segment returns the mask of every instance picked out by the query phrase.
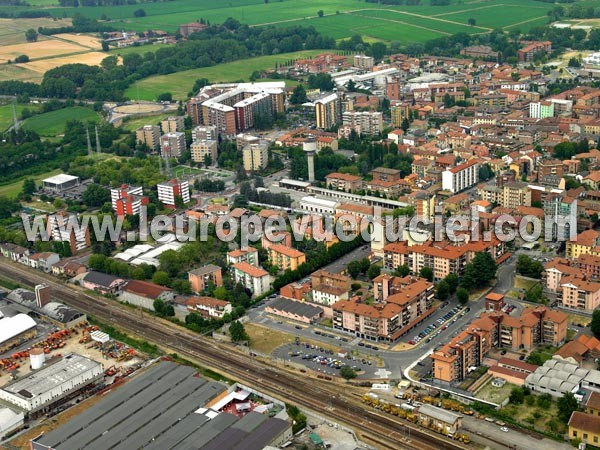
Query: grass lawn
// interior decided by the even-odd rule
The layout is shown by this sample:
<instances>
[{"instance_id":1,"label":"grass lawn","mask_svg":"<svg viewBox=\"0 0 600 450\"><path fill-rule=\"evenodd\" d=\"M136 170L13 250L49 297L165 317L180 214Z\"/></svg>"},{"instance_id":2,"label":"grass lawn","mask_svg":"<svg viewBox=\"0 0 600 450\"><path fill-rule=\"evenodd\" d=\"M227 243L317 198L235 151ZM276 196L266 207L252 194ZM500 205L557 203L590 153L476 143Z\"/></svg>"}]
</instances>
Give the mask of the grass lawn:
<instances>
[{"instance_id":1,"label":"grass lawn","mask_svg":"<svg viewBox=\"0 0 600 450\"><path fill-rule=\"evenodd\" d=\"M124 121L121 126L122 128L130 131L134 131L142 126L147 125L159 124L161 120L165 118L173 115L172 111L171 113L165 113L157 115L146 116L132 119L127 121Z\"/></svg>"},{"instance_id":2,"label":"grass lawn","mask_svg":"<svg viewBox=\"0 0 600 450\"><path fill-rule=\"evenodd\" d=\"M205 78L212 83L242 80L248 81L250 76L254 72L274 68L276 63L282 63L291 60L313 56L323 52L323 50L303 51L258 57L226 63L204 68L187 70L167 75L154 76L138 81L126 90L125 95L130 98L144 100L154 101L160 93L171 92L175 99L186 99L196 79Z\"/></svg>"},{"instance_id":3,"label":"grass lawn","mask_svg":"<svg viewBox=\"0 0 600 450\"><path fill-rule=\"evenodd\" d=\"M58 174L63 171L56 169L54 170L37 175L33 176L27 176L21 177L11 183L7 184L0 185L0 196L12 197L16 197L20 193L22 189L23 181L28 178L33 178L38 182L44 179Z\"/></svg>"},{"instance_id":4,"label":"grass lawn","mask_svg":"<svg viewBox=\"0 0 600 450\"><path fill-rule=\"evenodd\" d=\"M246 331L250 337L251 349L264 354L268 355L274 350L282 345L295 342L295 337L289 334L250 323L246 323L244 326Z\"/></svg>"},{"instance_id":5,"label":"grass lawn","mask_svg":"<svg viewBox=\"0 0 600 450\"><path fill-rule=\"evenodd\" d=\"M485 401L488 401L499 404L509 397L511 390L517 386L513 384L509 383L505 383L502 387L496 387L492 385L491 378L486 385L478 391L476 397Z\"/></svg>"},{"instance_id":6,"label":"grass lawn","mask_svg":"<svg viewBox=\"0 0 600 450\"><path fill-rule=\"evenodd\" d=\"M514 287L517 288L528 290L535 285L539 283L533 280L525 279L517 275L515 275L514 280Z\"/></svg>"},{"instance_id":7,"label":"grass lawn","mask_svg":"<svg viewBox=\"0 0 600 450\"><path fill-rule=\"evenodd\" d=\"M91 109L84 107L74 106L34 116L28 119L23 123L23 127L29 130L37 132L40 136L55 136L63 133L67 121L74 120L99 122L99 115Z\"/></svg>"},{"instance_id":8,"label":"grass lawn","mask_svg":"<svg viewBox=\"0 0 600 450\"><path fill-rule=\"evenodd\" d=\"M142 55L149 52L153 53L162 48L171 47L173 44L155 44L153 45L144 45L110 49L109 54L114 55L123 56L128 54L132 54L136 53Z\"/></svg>"}]
</instances>

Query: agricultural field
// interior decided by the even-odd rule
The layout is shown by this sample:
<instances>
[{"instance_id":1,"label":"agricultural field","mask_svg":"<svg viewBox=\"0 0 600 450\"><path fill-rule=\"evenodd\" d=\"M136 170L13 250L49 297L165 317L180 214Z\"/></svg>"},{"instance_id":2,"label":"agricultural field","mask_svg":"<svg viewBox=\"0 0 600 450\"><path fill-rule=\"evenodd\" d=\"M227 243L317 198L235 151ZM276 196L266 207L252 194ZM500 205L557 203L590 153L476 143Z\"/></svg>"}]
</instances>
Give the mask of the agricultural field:
<instances>
[{"instance_id":1,"label":"agricultural field","mask_svg":"<svg viewBox=\"0 0 600 450\"><path fill-rule=\"evenodd\" d=\"M18 66L33 72L37 73L40 78L42 77L45 72L56 67L67 64L73 64L78 63L90 65L99 65L102 60L108 56L106 53L100 52L88 52L77 54L52 58L34 60L27 63L19 64Z\"/></svg>"},{"instance_id":2,"label":"agricultural field","mask_svg":"<svg viewBox=\"0 0 600 450\"><path fill-rule=\"evenodd\" d=\"M207 78L211 83L222 82L229 82L243 79L247 82L252 72L274 68L276 63L282 63L291 59L303 58L322 53L322 50L312 50L276 55L272 55L241 60L209 67L183 71L167 75L154 76L139 81L126 90L125 95L132 99L154 101L160 93L171 92L175 99L185 99L192 88L196 79Z\"/></svg>"},{"instance_id":3,"label":"agricultural field","mask_svg":"<svg viewBox=\"0 0 600 450\"><path fill-rule=\"evenodd\" d=\"M40 27L56 27L71 26L71 19L35 18L37 19L14 19L0 18L0 42L4 45L10 45L26 43L25 34L26 31L31 28L36 30ZM42 41L49 38L39 35L38 40Z\"/></svg>"},{"instance_id":4,"label":"agricultural field","mask_svg":"<svg viewBox=\"0 0 600 450\"><path fill-rule=\"evenodd\" d=\"M39 82L42 80L43 74L33 71L20 65L8 64L0 64L0 81L15 80L34 82Z\"/></svg>"},{"instance_id":5,"label":"agricultural field","mask_svg":"<svg viewBox=\"0 0 600 450\"><path fill-rule=\"evenodd\" d=\"M265 2L264 0L233 0L225 2L215 2L208 0L176 0L169 2L143 3L142 7L146 13L146 17L134 17L134 11L140 8L140 4L101 7L47 8L55 17L70 16L77 12L96 18L107 16L116 28L124 28L140 31L150 29L160 29L174 33L180 24L203 18L213 23L223 23L229 16L252 26L271 24L283 26L290 25L313 25L320 31L337 39L348 37L358 32L377 39L415 42L458 32L476 33L495 28L514 28L527 29L547 22L546 13L555 6L550 3L542 3L531 0L504 0L474 1L454 0L449 6L431 6L427 0L422 0L422 5L380 5L357 0L285 0ZM600 0L590 0L585 2L591 7L600 6ZM471 27L466 24L469 18L476 19L476 25ZM324 17L319 18L317 13L321 9L324 13ZM45 4L53 0L34 0Z\"/></svg>"},{"instance_id":6,"label":"agricultural field","mask_svg":"<svg viewBox=\"0 0 600 450\"><path fill-rule=\"evenodd\" d=\"M74 106L34 116L24 121L23 126L25 129L33 131L42 136L54 136L62 134L64 131L65 123L70 120L76 120L97 122L99 119L99 115L91 109L84 107Z\"/></svg>"},{"instance_id":7,"label":"agricultural field","mask_svg":"<svg viewBox=\"0 0 600 450\"><path fill-rule=\"evenodd\" d=\"M172 44L156 44L154 45L145 45L133 46L121 48L115 48L110 50L111 55L123 56L129 54L138 54L143 55L148 52L153 53L162 48L172 47Z\"/></svg>"},{"instance_id":8,"label":"agricultural field","mask_svg":"<svg viewBox=\"0 0 600 450\"><path fill-rule=\"evenodd\" d=\"M76 44L56 39L12 45L7 45L0 47L0 63L6 62L20 55L26 55L32 60L42 58L50 58L62 55L75 53L87 50Z\"/></svg>"}]
</instances>

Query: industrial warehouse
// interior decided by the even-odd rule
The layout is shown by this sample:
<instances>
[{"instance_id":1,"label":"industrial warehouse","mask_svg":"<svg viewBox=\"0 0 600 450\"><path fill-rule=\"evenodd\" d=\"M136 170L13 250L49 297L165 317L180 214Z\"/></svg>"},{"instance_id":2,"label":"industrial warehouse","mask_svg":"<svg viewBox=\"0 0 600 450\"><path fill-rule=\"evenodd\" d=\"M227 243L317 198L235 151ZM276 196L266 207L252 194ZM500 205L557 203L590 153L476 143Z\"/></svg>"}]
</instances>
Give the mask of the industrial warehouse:
<instances>
[{"instance_id":1,"label":"industrial warehouse","mask_svg":"<svg viewBox=\"0 0 600 450\"><path fill-rule=\"evenodd\" d=\"M291 427L288 421L254 411L239 415L221 412L208 406L213 402L221 405L221 399L236 398L227 393L225 385L198 377L195 369L165 361L153 366L74 418L63 426L33 439L30 446L34 450L73 450L77 449L98 450L111 448L117 450L141 449L154 450L185 449L228 450L260 450L269 445L276 446L282 445L291 438Z\"/></svg>"},{"instance_id":2,"label":"industrial warehouse","mask_svg":"<svg viewBox=\"0 0 600 450\"><path fill-rule=\"evenodd\" d=\"M47 407L92 383L101 379L104 375L104 370L102 364L77 354L71 354L61 358L56 358L38 370L34 370L28 375L3 386L0 390L0 399L13 405L31 414ZM32 355L32 367L35 368L35 355ZM43 358L39 365L43 364Z\"/></svg>"}]
</instances>

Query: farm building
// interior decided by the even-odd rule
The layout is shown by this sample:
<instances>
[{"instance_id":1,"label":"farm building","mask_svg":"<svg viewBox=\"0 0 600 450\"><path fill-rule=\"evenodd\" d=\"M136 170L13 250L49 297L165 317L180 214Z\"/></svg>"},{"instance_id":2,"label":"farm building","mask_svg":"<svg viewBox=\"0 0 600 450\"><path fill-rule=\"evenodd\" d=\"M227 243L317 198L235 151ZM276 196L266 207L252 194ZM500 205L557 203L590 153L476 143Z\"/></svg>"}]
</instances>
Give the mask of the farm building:
<instances>
[{"instance_id":1,"label":"farm building","mask_svg":"<svg viewBox=\"0 0 600 450\"><path fill-rule=\"evenodd\" d=\"M0 399L18 407L27 412L32 413L49 407L53 404L103 377L104 373L102 364L80 355L72 353L48 363L44 367L6 385L0 389Z\"/></svg>"}]
</instances>

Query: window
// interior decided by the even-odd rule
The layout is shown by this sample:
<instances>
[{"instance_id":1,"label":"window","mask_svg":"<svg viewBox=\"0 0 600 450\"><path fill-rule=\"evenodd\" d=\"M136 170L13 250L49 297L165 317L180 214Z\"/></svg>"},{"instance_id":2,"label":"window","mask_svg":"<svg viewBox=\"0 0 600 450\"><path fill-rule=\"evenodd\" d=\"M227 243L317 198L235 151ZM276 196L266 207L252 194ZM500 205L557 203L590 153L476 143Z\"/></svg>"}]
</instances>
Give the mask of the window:
<instances>
[{"instance_id":1,"label":"window","mask_svg":"<svg viewBox=\"0 0 600 450\"><path fill-rule=\"evenodd\" d=\"M583 435L583 440L587 440L588 439L588 435L589 434L585 433Z\"/></svg>"},{"instance_id":2,"label":"window","mask_svg":"<svg viewBox=\"0 0 600 450\"><path fill-rule=\"evenodd\" d=\"M577 437L577 431L575 430L573 430L573 437Z\"/></svg>"},{"instance_id":3,"label":"window","mask_svg":"<svg viewBox=\"0 0 600 450\"><path fill-rule=\"evenodd\" d=\"M593 438L593 442L596 443L598 443L598 436L594 436Z\"/></svg>"}]
</instances>

